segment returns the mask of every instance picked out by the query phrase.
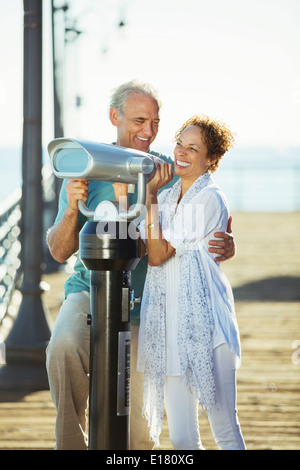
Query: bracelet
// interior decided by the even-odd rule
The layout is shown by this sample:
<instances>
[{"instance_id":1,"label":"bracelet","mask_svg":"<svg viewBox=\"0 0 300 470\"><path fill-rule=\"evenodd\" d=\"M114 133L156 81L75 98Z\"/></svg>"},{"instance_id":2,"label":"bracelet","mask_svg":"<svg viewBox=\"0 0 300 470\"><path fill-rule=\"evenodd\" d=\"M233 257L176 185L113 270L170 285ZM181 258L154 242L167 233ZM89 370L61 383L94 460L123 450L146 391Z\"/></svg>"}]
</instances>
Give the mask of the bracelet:
<instances>
[{"instance_id":1,"label":"bracelet","mask_svg":"<svg viewBox=\"0 0 300 470\"><path fill-rule=\"evenodd\" d=\"M160 218L157 218L155 221L147 225L146 226L147 229L151 228L160 223Z\"/></svg>"}]
</instances>

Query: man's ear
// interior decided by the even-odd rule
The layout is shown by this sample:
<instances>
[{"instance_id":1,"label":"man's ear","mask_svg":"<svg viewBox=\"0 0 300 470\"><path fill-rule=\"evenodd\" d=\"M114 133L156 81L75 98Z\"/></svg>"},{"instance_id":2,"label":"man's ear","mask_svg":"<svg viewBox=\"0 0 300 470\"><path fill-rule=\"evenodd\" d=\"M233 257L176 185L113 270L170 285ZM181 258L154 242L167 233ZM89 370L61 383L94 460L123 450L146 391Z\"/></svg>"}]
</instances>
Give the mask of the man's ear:
<instances>
[{"instance_id":1,"label":"man's ear","mask_svg":"<svg viewBox=\"0 0 300 470\"><path fill-rule=\"evenodd\" d=\"M109 114L112 125L117 126L120 124L119 114L116 108L112 107L110 109L110 114Z\"/></svg>"}]
</instances>

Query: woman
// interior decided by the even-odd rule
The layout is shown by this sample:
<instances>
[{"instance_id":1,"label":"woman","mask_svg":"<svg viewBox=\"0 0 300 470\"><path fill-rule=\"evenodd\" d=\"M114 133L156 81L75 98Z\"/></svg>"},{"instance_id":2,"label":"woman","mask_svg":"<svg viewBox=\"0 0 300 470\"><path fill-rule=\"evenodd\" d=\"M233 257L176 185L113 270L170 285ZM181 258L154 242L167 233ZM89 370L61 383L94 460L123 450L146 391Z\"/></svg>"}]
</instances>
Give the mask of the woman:
<instances>
[{"instance_id":1,"label":"woman","mask_svg":"<svg viewBox=\"0 0 300 470\"><path fill-rule=\"evenodd\" d=\"M172 166L167 164L158 165L154 178L147 184L146 219L140 226L141 236L147 249L149 264L142 300L138 355L138 370L144 371L144 412L150 424L150 436L158 446L165 404L171 442L175 449L203 449L198 428L198 402L207 411L215 441L220 449L245 449L236 411L236 385L235 374L240 355L239 334L235 316L232 291L228 281L208 250L208 242L214 232L226 230L229 214L229 210L225 197L210 175L216 170L223 155L233 144L233 136L224 124L204 116L194 116L183 125L176 135L175 160L175 173L181 178L171 188L165 190L158 196L158 190L172 179Z\"/></svg>"}]
</instances>

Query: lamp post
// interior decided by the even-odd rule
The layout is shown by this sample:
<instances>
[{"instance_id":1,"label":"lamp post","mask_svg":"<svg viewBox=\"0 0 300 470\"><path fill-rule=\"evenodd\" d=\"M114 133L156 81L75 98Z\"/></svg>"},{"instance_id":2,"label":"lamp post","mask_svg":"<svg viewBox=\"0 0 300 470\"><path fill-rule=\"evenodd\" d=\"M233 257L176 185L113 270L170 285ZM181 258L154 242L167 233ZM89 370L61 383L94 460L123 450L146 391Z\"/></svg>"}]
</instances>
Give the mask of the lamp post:
<instances>
[{"instance_id":1,"label":"lamp post","mask_svg":"<svg viewBox=\"0 0 300 470\"><path fill-rule=\"evenodd\" d=\"M21 233L23 282L21 288L22 300L16 320L5 342L6 350L6 365L0 368L0 388L23 390L27 389L34 390L49 388L45 365L45 349L49 340L51 331L41 297L43 292L40 286L43 257L43 225L42 220L43 208L41 175L42 161L42 45L42 0L24 0L24 105L22 174L23 178L21 208L22 214Z\"/></svg>"}]
</instances>

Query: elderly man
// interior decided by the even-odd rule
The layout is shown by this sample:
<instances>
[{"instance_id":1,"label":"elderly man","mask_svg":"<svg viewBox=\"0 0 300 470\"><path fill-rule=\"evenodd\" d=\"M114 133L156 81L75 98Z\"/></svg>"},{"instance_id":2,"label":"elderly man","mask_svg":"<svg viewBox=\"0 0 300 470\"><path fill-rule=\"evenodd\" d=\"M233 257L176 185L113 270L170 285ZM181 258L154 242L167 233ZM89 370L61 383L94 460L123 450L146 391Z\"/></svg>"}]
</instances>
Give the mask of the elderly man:
<instances>
[{"instance_id":1,"label":"elderly man","mask_svg":"<svg viewBox=\"0 0 300 470\"><path fill-rule=\"evenodd\" d=\"M56 450L87 449L86 438L86 413L89 390L89 341L90 333L86 318L90 310L90 275L77 256L73 274L65 282L65 298L56 321L47 350L47 366L51 395L57 410L56 429ZM167 157L149 150L159 130L159 100L151 86L133 81L118 87L112 95L110 106L110 119L117 131L116 145L135 149L154 154L169 162L173 161ZM79 232L87 219L79 212L77 201L81 199L86 202L90 209L95 209L101 201L115 199L113 184L105 182L73 179L64 182L61 190L58 213L53 227L48 231L47 238L50 251L53 257L60 262L64 262L79 249ZM142 418L136 416L136 408L133 407L131 419L131 449L150 449L146 430L141 430L144 425ZM220 240L211 241L212 246L211 251L220 255L218 260L222 261L233 257L235 249L232 235L229 233L215 234ZM147 257L143 257L132 274L132 286L136 296L141 296L147 268ZM141 381L133 369L132 404L141 403L142 395L134 381ZM138 326L132 325L133 357ZM137 323L140 308L136 306L133 312L132 323ZM135 194L129 194L129 205L135 203ZM120 185L115 191L126 191L126 185ZM229 222L228 231L231 231Z\"/></svg>"}]
</instances>

